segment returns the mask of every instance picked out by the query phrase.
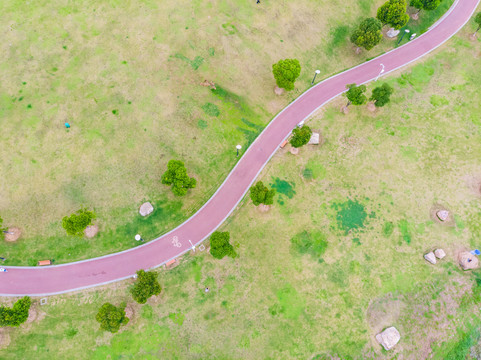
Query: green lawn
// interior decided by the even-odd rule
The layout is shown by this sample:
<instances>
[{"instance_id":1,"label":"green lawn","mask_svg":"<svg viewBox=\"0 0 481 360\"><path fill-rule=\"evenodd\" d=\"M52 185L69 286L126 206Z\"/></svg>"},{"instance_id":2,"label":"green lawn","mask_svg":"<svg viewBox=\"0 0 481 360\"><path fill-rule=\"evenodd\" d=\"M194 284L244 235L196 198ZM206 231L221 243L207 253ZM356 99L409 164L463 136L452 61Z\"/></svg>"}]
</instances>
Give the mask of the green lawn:
<instances>
[{"instance_id":1,"label":"green lawn","mask_svg":"<svg viewBox=\"0 0 481 360\"><path fill-rule=\"evenodd\" d=\"M321 132L326 141L322 147L305 147L297 157L284 150L278 152L259 178L279 191L269 213L260 213L247 199L220 230L229 232L239 258L217 261L205 253L184 256L180 266L168 271L158 271L163 293L142 306L133 303L127 292L128 281L99 289L49 298L49 305L34 307L39 320L6 332L12 342L0 355L4 359L58 358L89 359L318 359L438 359L474 359L480 352L479 340L481 323L478 306L481 295L481 272L462 272L456 264L455 255L460 249L479 248L481 207L481 176L479 156L481 149L481 96L478 92L480 43L468 40L469 26L434 55L404 71L393 74L386 79L395 89L391 104L373 114L363 107L352 107L349 116L338 112L345 99L338 99L314 116L308 124ZM120 333L113 335L99 331L93 316L104 301L128 302L132 320ZM383 351L373 338L377 332L393 324L401 332L401 341L392 352ZM454 226L441 225L431 218L430 211L434 204L441 204L454 213ZM439 247L446 251L447 257L434 266L422 260L423 253Z\"/></svg>"},{"instance_id":2,"label":"green lawn","mask_svg":"<svg viewBox=\"0 0 481 360\"><path fill-rule=\"evenodd\" d=\"M7 258L7 265L35 265L39 259L54 259L57 264L118 251L136 245L133 236L140 232L145 239L151 239L179 224L198 209L215 191L235 163L235 144L248 146L273 116L309 86L315 69L321 69L321 79L393 47L394 41L386 40L371 52L355 55L347 37L360 18L373 15L381 1L350 1L340 4L329 1L263 2L259 6L250 0L153 2L85 1L81 3L37 1L31 4L10 0L0 3L0 21L4 36L0 46L3 56L0 62L0 112L3 134L0 140L0 213L7 226L19 226L24 234L16 244L0 244L0 255ZM159 184L168 159L183 159L190 174L198 179L198 187L182 199L173 196L168 187ZM67 237L61 226L61 218L85 206L96 211L100 234L92 240ZM296 90L281 97L274 96L271 67L278 59L298 57L303 68ZM147 199L155 205L155 212L147 219L141 218L136 210ZM205 79L216 82L217 90L213 91L200 85ZM421 16L420 23L430 23L433 19ZM73 126L67 131L63 125L67 121Z\"/></svg>"}]
</instances>

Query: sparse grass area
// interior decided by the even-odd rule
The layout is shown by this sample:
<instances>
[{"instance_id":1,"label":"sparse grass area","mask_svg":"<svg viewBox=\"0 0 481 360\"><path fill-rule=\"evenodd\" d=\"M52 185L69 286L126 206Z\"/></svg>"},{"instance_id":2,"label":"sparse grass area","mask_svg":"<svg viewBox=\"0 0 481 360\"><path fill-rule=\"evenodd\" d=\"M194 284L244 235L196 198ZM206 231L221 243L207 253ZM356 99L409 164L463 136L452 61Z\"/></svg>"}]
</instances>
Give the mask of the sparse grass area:
<instances>
[{"instance_id":1,"label":"sparse grass area","mask_svg":"<svg viewBox=\"0 0 481 360\"><path fill-rule=\"evenodd\" d=\"M140 232L147 241L174 227L200 207L218 187L235 163L235 145L241 143L245 149L279 110L308 87L314 70L320 68L323 77L363 61L369 54L356 56L348 42L349 24L373 13L382 0L344 3L341 10L330 1L264 2L259 6L251 1L196 1L121 3L117 1L84 1L80 4L64 1L53 3L41 0L29 5L10 0L0 3L0 20L3 37L0 50L3 55L0 65L0 112L3 135L0 141L0 213L8 226L19 226L23 231L23 237L15 244L0 244L0 255L7 258L7 265L32 265L42 258L54 259L58 263L87 258L135 246L133 235ZM159 181L169 159L182 159L191 173L198 181L198 187L182 199L174 197ZM96 212L100 233L92 240L67 238L60 224L62 217L84 206ZM274 62L287 57L298 57L303 67L296 91L277 98L272 91L275 84L271 71ZM137 212L139 205L147 200L154 204L155 211L148 219L141 219ZM205 79L216 82L216 91L200 85ZM390 47L393 43L386 41L377 51ZM69 130L64 128L64 121L72 124Z\"/></svg>"},{"instance_id":2,"label":"sparse grass area","mask_svg":"<svg viewBox=\"0 0 481 360\"><path fill-rule=\"evenodd\" d=\"M435 55L405 71L391 75L385 80L395 88L392 103L370 114L365 107L352 107L349 115L340 115L339 108L345 101L340 98L313 117L309 124L327 139L323 147L302 147L300 156L293 156L285 150L278 151L259 179L276 187L278 194L271 212L261 213L248 201L228 220L221 230L228 231L239 258L217 261L204 253L185 256L180 266L168 271L160 271L161 295L142 306L133 303L128 294L126 282L95 290L49 298L49 304L35 309L47 314L42 320L9 333L11 344L0 356L6 359L88 358L93 359L118 358L207 359L323 359L333 355L343 359L422 359L431 356L441 359L462 359L479 353L479 273L463 272L456 266L455 253L461 249L479 247L481 206L481 176L479 157L481 149L481 96L478 90L481 74L477 69L480 55L479 42L468 41L469 27ZM93 316L105 299L117 303L126 301L134 314L128 325L116 335L100 332ZM401 341L392 352L383 351L373 338L376 333L393 324L401 332ZM456 224L451 227L436 223L429 216L434 203L442 204L455 214ZM424 252L442 246L448 256L433 267L422 258ZM300 234L300 240L295 248L292 239ZM432 101L433 96L442 97L445 101Z\"/></svg>"}]
</instances>

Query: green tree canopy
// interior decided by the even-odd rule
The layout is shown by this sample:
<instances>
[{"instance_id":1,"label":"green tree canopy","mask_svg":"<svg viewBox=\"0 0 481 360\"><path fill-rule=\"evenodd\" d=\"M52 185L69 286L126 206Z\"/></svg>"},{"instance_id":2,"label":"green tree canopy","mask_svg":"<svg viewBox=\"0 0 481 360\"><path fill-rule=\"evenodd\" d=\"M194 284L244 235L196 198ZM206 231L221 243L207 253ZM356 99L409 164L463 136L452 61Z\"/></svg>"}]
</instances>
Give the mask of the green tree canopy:
<instances>
[{"instance_id":1,"label":"green tree canopy","mask_svg":"<svg viewBox=\"0 0 481 360\"><path fill-rule=\"evenodd\" d=\"M127 324L129 320L126 316L125 309L125 304L121 304L118 308L110 303L104 303L99 310L96 316L96 320L100 323L100 329L108 331L114 333L119 330L121 325Z\"/></svg>"},{"instance_id":2,"label":"green tree canopy","mask_svg":"<svg viewBox=\"0 0 481 360\"><path fill-rule=\"evenodd\" d=\"M312 130L306 125L303 126L294 128L292 133L293 135L290 140L290 143L293 147L298 148L308 143L312 135Z\"/></svg>"},{"instance_id":3,"label":"green tree canopy","mask_svg":"<svg viewBox=\"0 0 481 360\"><path fill-rule=\"evenodd\" d=\"M178 160L170 160L167 166L167 170L162 176L161 180L162 184L172 185L172 190L175 195L180 196L184 196L189 188L195 188L196 184L196 179L187 175L187 171L183 162Z\"/></svg>"},{"instance_id":4,"label":"green tree canopy","mask_svg":"<svg viewBox=\"0 0 481 360\"><path fill-rule=\"evenodd\" d=\"M150 297L155 295L159 295L162 289L157 279L157 274L154 272L146 272L143 270L136 271L137 279L130 291L135 301L143 305Z\"/></svg>"},{"instance_id":5,"label":"green tree canopy","mask_svg":"<svg viewBox=\"0 0 481 360\"><path fill-rule=\"evenodd\" d=\"M378 19L374 18L367 18L360 23L359 27L355 30L351 36L351 40L357 47L362 47L367 50L371 49L375 46L381 41L382 37L381 28L382 30L382 23Z\"/></svg>"},{"instance_id":6,"label":"green tree canopy","mask_svg":"<svg viewBox=\"0 0 481 360\"><path fill-rule=\"evenodd\" d=\"M296 59L284 59L286 60L281 60L272 66L273 68L273 74L276 81L277 86L286 90L289 91L294 89L294 84L296 80L300 75L301 67L299 61Z\"/></svg>"},{"instance_id":7,"label":"green tree canopy","mask_svg":"<svg viewBox=\"0 0 481 360\"><path fill-rule=\"evenodd\" d=\"M255 185L250 188L250 196L255 206L257 206L261 204L269 205L273 204L273 199L276 192L276 189L272 189L270 190L264 185L262 181L258 181Z\"/></svg>"},{"instance_id":8,"label":"green tree canopy","mask_svg":"<svg viewBox=\"0 0 481 360\"><path fill-rule=\"evenodd\" d=\"M16 301L12 308L10 308L3 306L0 307L0 326L18 326L26 321L28 317L31 304L31 299L27 296Z\"/></svg>"},{"instance_id":9,"label":"green tree canopy","mask_svg":"<svg viewBox=\"0 0 481 360\"><path fill-rule=\"evenodd\" d=\"M86 228L88 226L92 224L92 220L96 218L95 213L86 209L81 209L74 213L69 216L65 216L62 220L62 226L66 231L68 235L76 235L81 236Z\"/></svg>"},{"instance_id":10,"label":"green tree canopy","mask_svg":"<svg viewBox=\"0 0 481 360\"><path fill-rule=\"evenodd\" d=\"M475 15L474 20L475 22L478 26L477 31L476 29L475 35L481 28L481 12L479 12Z\"/></svg>"},{"instance_id":11,"label":"green tree canopy","mask_svg":"<svg viewBox=\"0 0 481 360\"><path fill-rule=\"evenodd\" d=\"M215 258L220 259L224 258L225 256L236 257L236 254L233 247L229 242L230 236L229 232L223 232L215 231L210 238L210 251L211 255Z\"/></svg>"},{"instance_id":12,"label":"green tree canopy","mask_svg":"<svg viewBox=\"0 0 481 360\"><path fill-rule=\"evenodd\" d=\"M393 92L394 89L386 83L384 83L384 84L380 86L375 88L372 92L372 94L370 99L372 102L373 100L376 107L382 107L388 103L390 102L390 97Z\"/></svg>"},{"instance_id":13,"label":"green tree canopy","mask_svg":"<svg viewBox=\"0 0 481 360\"><path fill-rule=\"evenodd\" d=\"M349 106L351 104L356 105L360 105L364 104L367 100L367 98L364 94L366 90L366 86L364 85L357 86L356 84L349 84L345 87L349 89L348 90L345 94L348 100L348 104L345 106Z\"/></svg>"},{"instance_id":14,"label":"green tree canopy","mask_svg":"<svg viewBox=\"0 0 481 360\"><path fill-rule=\"evenodd\" d=\"M384 24L390 24L394 29L399 29L405 25L409 21L409 16L406 12L407 7L406 0L390 0L378 8L377 14L377 18Z\"/></svg>"},{"instance_id":15,"label":"green tree canopy","mask_svg":"<svg viewBox=\"0 0 481 360\"><path fill-rule=\"evenodd\" d=\"M419 11L423 10L427 10L429 11L434 10L439 6L442 1L443 0L411 0L410 5L418 9Z\"/></svg>"}]
</instances>

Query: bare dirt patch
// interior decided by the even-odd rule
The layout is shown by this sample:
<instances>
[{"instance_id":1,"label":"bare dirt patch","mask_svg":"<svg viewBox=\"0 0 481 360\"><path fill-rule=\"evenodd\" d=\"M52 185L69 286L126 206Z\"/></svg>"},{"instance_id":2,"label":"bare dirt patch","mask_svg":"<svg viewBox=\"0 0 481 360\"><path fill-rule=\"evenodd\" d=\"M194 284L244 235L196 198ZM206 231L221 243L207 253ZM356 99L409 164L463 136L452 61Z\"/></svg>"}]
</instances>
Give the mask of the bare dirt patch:
<instances>
[{"instance_id":1,"label":"bare dirt patch","mask_svg":"<svg viewBox=\"0 0 481 360\"><path fill-rule=\"evenodd\" d=\"M21 234L21 229L17 227L11 227L13 228L8 228L7 233L5 233L5 240L9 242L14 242L18 240L20 238Z\"/></svg>"},{"instance_id":2,"label":"bare dirt patch","mask_svg":"<svg viewBox=\"0 0 481 360\"><path fill-rule=\"evenodd\" d=\"M367 107L368 111L372 112L373 114L376 110L376 107L374 103L375 102L370 101L369 103L368 101Z\"/></svg>"},{"instance_id":3,"label":"bare dirt patch","mask_svg":"<svg viewBox=\"0 0 481 360\"><path fill-rule=\"evenodd\" d=\"M468 175L463 178L465 182L466 185L473 194L473 195L481 197L481 174L476 174L478 175Z\"/></svg>"},{"instance_id":4,"label":"bare dirt patch","mask_svg":"<svg viewBox=\"0 0 481 360\"><path fill-rule=\"evenodd\" d=\"M349 114L349 108L346 106L342 106L340 109L341 113L345 114L345 115Z\"/></svg>"},{"instance_id":5,"label":"bare dirt patch","mask_svg":"<svg viewBox=\"0 0 481 360\"><path fill-rule=\"evenodd\" d=\"M470 34L469 39L472 41L476 41L477 39L477 38L476 34L472 33L474 34Z\"/></svg>"},{"instance_id":6,"label":"bare dirt patch","mask_svg":"<svg viewBox=\"0 0 481 360\"><path fill-rule=\"evenodd\" d=\"M269 205L261 204L257 207L257 208L259 212L264 213L268 212L270 210L270 206Z\"/></svg>"},{"instance_id":7,"label":"bare dirt patch","mask_svg":"<svg viewBox=\"0 0 481 360\"><path fill-rule=\"evenodd\" d=\"M291 147L290 149L290 153L294 155L298 155L299 153L299 148Z\"/></svg>"},{"instance_id":8,"label":"bare dirt patch","mask_svg":"<svg viewBox=\"0 0 481 360\"><path fill-rule=\"evenodd\" d=\"M279 87L276 85L274 88L274 93L279 96L284 94L285 90L284 89Z\"/></svg>"},{"instance_id":9,"label":"bare dirt patch","mask_svg":"<svg viewBox=\"0 0 481 360\"><path fill-rule=\"evenodd\" d=\"M4 349L8 347L11 341L8 329L2 328L0 328L0 349Z\"/></svg>"},{"instance_id":10,"label":"bare dirt patch","mask_svg":"<svg viewBox=\"0 0 481 360\"><path fill-rule=\"evenodd\" d=\"M444 225L453 227L455 224L454 216L452 212L441 204L435 204L431 207L430 211L430 215L431 219L437 223ZM444 221L440 220L438 216L437 215L438 211L442 211L440 210L445 210L449 212L448 218Z\"/></svg>"},{"instance_id":11,"label":"bare dirt patch","mask_svg":"<svg viewBox=\"0 0 481 360\"><path fill-rule=\"evenodd\" d=\"M96 225L90 225L89 227L88 225L84 232L86 237L88 238L92 238L98 233L99 229L100 228Z\"/></svg>"}]
</instances>

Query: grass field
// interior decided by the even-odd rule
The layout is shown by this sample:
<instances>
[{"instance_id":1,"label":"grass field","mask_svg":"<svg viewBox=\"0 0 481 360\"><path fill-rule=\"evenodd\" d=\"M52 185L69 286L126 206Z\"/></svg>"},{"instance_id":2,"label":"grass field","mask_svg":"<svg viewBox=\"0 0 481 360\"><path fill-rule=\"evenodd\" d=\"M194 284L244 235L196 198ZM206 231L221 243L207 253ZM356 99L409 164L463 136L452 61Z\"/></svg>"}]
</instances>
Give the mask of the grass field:
<instances>
[{"instance_id":1,"label":"grass field","mask_svg":"<svg viewBox=\"0 0 481 360\"><path fill-rule=\"evenodd\" d=\"M297 157L280 150L259 178L279 190L269 213L260 213L247 199L221 229L229 232L240 257L218 261L203 253L185 256L180 266L158 274L164 290L161 295L142 306L133 303L127 292L128 282L74 294L50 297L48 305L34 307L38 320L20 328L2 332L2 344L10 339L10 347L0 352L0 357L7 359L87 358L92 359L349 359L475 359L481 351L479 343L481 320L477 303L481 297L481 272L461 272L454 259L458 250L479 247L481 206L481 176L479 156L481 149L481 96L478 90L481 75L477 69L481 54L480 43L468 40L469 26L434 55L406 70L392 75L386 79L395 89L391 104L373 114L364 107L352 107L347 117L338 111L345 99L337 99L310 120L311 127L320 130L327 142L321 147L305 147ZM98 324L92 319L104 301L128 303L131 321L120 333L113 335L98 331ZM402 339L393 351L385 352L373 339L377 332L392 324L399 329ZM441 204L454 214L454 226L439 224L429 215L434 204ZM422 259L424 252L438 247L444 248L448 256L433 267Z\"/></svg>"},{"instance_id":2,"label":"grass field","mask_svg":"<svg viewBox=\"0 0 481 360\"><path fill-rule=\"evenodd\" d=\"M66 1L55 2L39 1L32 4L9 0L0 3L0 25L4 35L0 50L4 55L0 64L0 113L4 136L0 140L0 214L8 226L19 226L24 234L16 244L0 244L0 255L7 258L7 265L34 265L40 259L49 258L61 263L108 253L135 246L134 235L140 232L145 239L151 239L180 223L202 205L221 183L235 163L235 144L242 144L244 150L276 113L308 87L315 69L320 68L322 78L349 67L392 47L395 42L387 40L371 52L355 56L348 38L351 30L360 18L373 15L381 1L351 1L340 4L329 1L263 2L259 7L253 1L194 1L121 3L117 1L83 1L81 5ZM66 237L60 219L83 206L96 210L101 233L93 240ZM168 187L160 185L160 176L171 158L184 160L190 174L198 179L198 187L182 199L174 197ZM298 57L303 68L296 90L281 97L275 97L271 64L286 57ZM137 212L139 205L146 200L152 201L156 210L148 219L142 219ZM205 79L216 82L216 92L200 85ZM421 17L420 24L430 23L432 19L426 14ZM66 120L72 125L69 131L63 127Z\"/></svg>"}]
</instances>

